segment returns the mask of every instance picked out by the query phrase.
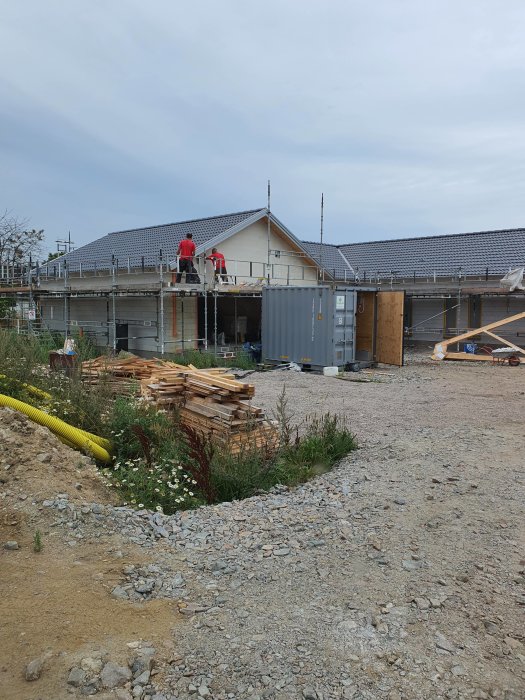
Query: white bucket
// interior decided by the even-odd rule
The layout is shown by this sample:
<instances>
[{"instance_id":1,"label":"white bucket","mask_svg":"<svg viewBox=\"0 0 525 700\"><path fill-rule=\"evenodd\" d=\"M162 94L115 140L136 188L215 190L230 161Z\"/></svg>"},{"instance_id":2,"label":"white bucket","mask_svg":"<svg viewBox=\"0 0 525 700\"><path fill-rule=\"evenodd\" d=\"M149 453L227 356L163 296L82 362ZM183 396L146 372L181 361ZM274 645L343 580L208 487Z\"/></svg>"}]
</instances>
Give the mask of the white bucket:
<instances>
[{"instance_id":1,"label":"white bucket","mask_svg":"<svg viewBox=\"0 0 525 700\"><path fill-rule=\"evenodd\" d=\"M339 368L336 366L331 366L327 367L323 367L323 375L326 376L332 377L337 376L339 372Z\"/></svg>"}]
</instances>

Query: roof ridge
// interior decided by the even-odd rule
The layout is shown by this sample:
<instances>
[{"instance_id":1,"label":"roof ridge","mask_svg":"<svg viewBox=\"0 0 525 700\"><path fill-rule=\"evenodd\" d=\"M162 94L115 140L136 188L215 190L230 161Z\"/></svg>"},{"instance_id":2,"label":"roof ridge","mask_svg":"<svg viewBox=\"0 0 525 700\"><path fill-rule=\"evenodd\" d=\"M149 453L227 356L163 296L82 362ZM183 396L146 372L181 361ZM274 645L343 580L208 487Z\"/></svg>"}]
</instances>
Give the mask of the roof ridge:
<instances>
[{"instance_id":1,"label":"roof ridge","mask_svg":"<svg viewBox=\"0 0 525 700\"><path fill-rule=\"evenodd\" d=\"M520 228L504 229L466 232L447 234L436 234L424 236L408 237L402 238L384 239L368 241L361 241L353 243L348 243L336 244L337 249L338 248L349 246L378 244L400 242L424 240L450 238L455 237L504 233L525 232L525 227Z\"/></svg>"},{"instance_id":2,"label":"roof ridge","mask_svg":"<svg viewBox=\"0 0 525 700\"><path fill-rule=\"evenodd\" d=\"M180 225L223 218L245 214L253 214L265 210L265 206L261 208L237 212L233 212L220 215L216 215L207 217L203 217L187 220L172 222L156 225L139 227L108 232L106 235L111 235L136 231L140 231L157 228L161 228L169 226Z\"/></svg>"},{"instance_id":3,"label":"roof ridge","mask_svg":"<svg viewBox=\"0 0 525 700\"><path fill-rule=\"evenodd\" d=\"M316 245L321 245L320 241L312 241L301 239L301 242L304 243ZM322 245L324 246L325 245L330 246L335 248L339 248L339 244L329 243L323 241ZM340 245L344 245L346 244L342 244Z\"/></svg>"}]
</instances>

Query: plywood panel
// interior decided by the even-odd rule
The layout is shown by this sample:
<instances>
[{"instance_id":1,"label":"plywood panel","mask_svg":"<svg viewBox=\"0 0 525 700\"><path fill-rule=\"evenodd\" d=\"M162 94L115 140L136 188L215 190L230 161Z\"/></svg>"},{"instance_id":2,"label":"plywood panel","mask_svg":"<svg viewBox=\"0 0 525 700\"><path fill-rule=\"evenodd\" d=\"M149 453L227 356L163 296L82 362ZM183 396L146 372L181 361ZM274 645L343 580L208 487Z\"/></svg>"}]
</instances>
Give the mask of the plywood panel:
<instances>
[{"instance_id":1,"label":"plywood panel","mask_svg":"<svg viewBox=\"0 0 525 700\"><path fill-rule=\"evenodd\" d=\"M356 344L356 360L373 360L374 352L375 303L375 292L358 292L357 297L355 340Z\"/></svg>"},{"instance_id":2,"label":"plywood panel","mask_svg":"<svg viewBox=\"0 0 525 700\"><path fill-rule=\"evenodd\" d=\"M376 349L376 358L378 362L400 366L403 364L403 324L404 292L377 292L377 299Z\"/></svg>"}]
</instances>

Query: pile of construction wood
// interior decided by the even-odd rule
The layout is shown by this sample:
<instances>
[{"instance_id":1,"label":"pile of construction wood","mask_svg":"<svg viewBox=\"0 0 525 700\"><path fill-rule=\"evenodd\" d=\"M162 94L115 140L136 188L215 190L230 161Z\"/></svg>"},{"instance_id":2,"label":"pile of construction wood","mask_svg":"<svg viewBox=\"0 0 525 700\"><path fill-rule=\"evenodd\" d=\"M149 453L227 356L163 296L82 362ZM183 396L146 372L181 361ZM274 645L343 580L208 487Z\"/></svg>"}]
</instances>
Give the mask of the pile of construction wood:
<instances>
[{"instance_id":1,"label":"pile of construction wood","mask_svg":"<svg viewBox=\"0 0 525 700\"><path fill-rule=\"evenodd\" d=\"M147 360L133 356L125 359L102 357L82 364L82 379L91 385L101 381L107 382L116 394L140 393L143 398L162 409L177 409L182 423L222 444L234 455L247 447L274 449L277 445L277 431L274 424L265 417L262 409L252 405L250 401L256 391L252 384L236 381L233 375L223 368L200 370L191 365L187 366L157 359Z\"/></svg>"},{"instance_id":2,"label":"pile of construction wood","mask_svg":"<svg viewBox=\"0 0 525 700\"><path fill-rule=\"evenodd\" d=\"M96 385L103 383L111 389L113 393L121 395L131 395L140 393L140 381L151 376L154 371L159 368L161 364L159 360L147 360L133 355L125 358L117 357L113 358L102 356L82 363L82 380L84 384Z\"/></svg>"}]
</instances>

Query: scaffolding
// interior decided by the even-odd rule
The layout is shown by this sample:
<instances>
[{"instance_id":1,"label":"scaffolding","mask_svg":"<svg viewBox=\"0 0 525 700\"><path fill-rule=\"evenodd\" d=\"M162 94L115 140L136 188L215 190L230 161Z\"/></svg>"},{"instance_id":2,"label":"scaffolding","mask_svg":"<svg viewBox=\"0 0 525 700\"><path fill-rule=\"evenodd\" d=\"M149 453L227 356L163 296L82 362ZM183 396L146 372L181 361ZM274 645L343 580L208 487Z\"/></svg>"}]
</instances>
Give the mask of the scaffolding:
<instances>
[{"instance_id":1,"label":"scaffolding","mask_svg":"<svg viewBox=\"0 0 525 700\"><path fill-rule=\"evenodd\" d=\"M190 347L198 347L219 354L225 347L220 341L219 303L222 298L232 298L234 302L234 344L237 345L237 299L261 298L263 286L268 284L291 285L316 284L321 281L323 273L311 264L311 256L298 252L271 250L267 262L226 259L228 276L216 275L212 265L202 256L195 259L198 282L176 282L180 259L161 248L156 256L130 256L122 260L113 255L109 260L82 261L70 266L66 259L58 258L32 268L0 268L0 296L8 296L27 305L27 318L15 320L18 332L37 330L42 327L35 310L43 301L56 300L62 304L62 319L53 319L53 329L67 335L76 331L82 332L116 352L122 341L151 341L158 355L183 351ZM356 286L374 283L380 288L405 288L409 300L438 299L451 300L443 310L415 323L405 323L407 335L440 336L444 324L437 326L435 320L455 312L455 322L447 323L447 331L454 335L467 331L461 315L462 305L470 295L480 295L484 298L525 298L525 294L497 288L501 273L491 272L487 266L476 274L465 275L460 267L447 274L423 271L405 277L392 270L374 273L345 270L343 282ZM156 310L150 319L119 318L119 301L124 298L130 299L147 298L155 299ZM95 320L82 319L71 312L72 301L80 299L106 299L106 317ZM201 331L196 333L186 325L184 302L187 297L203 299ZM181 298L180 334L176 337L168 337L166 318L167 299ZM340 284L336 270L328 270L333 283ZM129 326L125 336L118 328L123 325ZM152 328L150 333L143 328Z\"/></svg>"},{"instance_id":2,"label":"scaffolding","mask_svg":"<svg viewBox=\"0 0 525 700\"><path fill-rule=\"evenodd\" d=\"M234 346L238 345L237 300L262 298L262 287L267 279L253 276L256 263L248 261L228 261L229 269L236 273L228 276L227 281L216 275L202 259L198 261L198 282L177 282L180 260L167 261L162 250L154 261L142 258L138 268L132 266L130 258L123 267L114 255L106 266L98 260L88 265L80 263L74 271L65 261L51 261L28 272L26 278L17 281L20 286L13 286L13 277L9 278L10 285L0 286L0 296L9 296L19 303L23 301L31 310L56 301L62 309L50 319L31 322L31 313L24 319L17 319L17 332L37 332L45 328L62 333L65 337L76 332L92 338L97 346L110 348L114 352L130 340L155 346L144 351L163 355L184 351L189 348L213 349L214 355L219 355L227 350L220 341L219 300L223 298L233 298L234 320ZM119 312L119 300L154 298L156 311L148 318L132 318L128 313L123 316ZM279 272L276 263L272 263L270 274L277 283L304 282L307 278L304 265L294 265L293 261L282 264ZM72 303L80 299L105 300L106 313L93 320L71 311ZM203 299L202 335L194 333L196 318L190 328L186 321L185 299ZM169 323L166 312L168 300L180 299L180 311L177 315L179 329L175 337L169 337L167 331ZM123 334L118 329L123 326L128 330ZM241 263L246 274L240 274ZM312 276L310 281L317 282Z\"/></svg>"}]
</instances>

